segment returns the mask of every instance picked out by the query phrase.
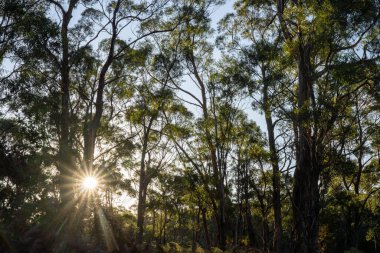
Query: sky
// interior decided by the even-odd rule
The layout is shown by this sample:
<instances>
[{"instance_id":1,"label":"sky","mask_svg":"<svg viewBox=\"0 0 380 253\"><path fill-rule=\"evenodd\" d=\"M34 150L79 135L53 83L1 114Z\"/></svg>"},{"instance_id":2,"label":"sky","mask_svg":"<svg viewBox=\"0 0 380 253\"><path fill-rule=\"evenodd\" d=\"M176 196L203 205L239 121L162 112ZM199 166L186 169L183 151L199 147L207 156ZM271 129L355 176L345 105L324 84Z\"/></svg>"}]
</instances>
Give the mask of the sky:
<instances>
[{"instance_id":1,"label":"sky","mask_svg":"<svg viewBox=\"0 0 380 253\"><path fill-rule=\"evenodd\" d=\"M213 12L211 17L212 21L212 25L215 29L217 25L217 22L221 19L228 13L234 12L233 11L233 5L234 1L232 0L226 0L225 4L221 6L216 8L214 12Z\"/></svg>"}]
</instances>

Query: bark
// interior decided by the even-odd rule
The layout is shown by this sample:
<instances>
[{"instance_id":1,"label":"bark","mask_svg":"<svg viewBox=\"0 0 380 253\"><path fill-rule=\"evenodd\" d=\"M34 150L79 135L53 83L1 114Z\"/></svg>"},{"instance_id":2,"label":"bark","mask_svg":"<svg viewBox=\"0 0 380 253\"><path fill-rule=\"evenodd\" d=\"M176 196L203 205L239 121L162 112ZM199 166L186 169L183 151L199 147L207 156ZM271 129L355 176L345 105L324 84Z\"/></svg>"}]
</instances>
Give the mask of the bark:
<instances>
[{"instance_id":1,"label":"bark","mask_svg":"<svg viewBox=\"0 0 380 253\"><path fill-rule=\"evenodd\" d=\"M94 156L96 136L97 136L97 131L100 125L101 118L103 114L103 101L104 91L106 84L106 75L114 59L115 50L115 46L117 39L118 34L117 25L117 14L119 10L121 4L121 0L118 0L116 3L112 18L112 33L110 41L110 47L108 53L107 58L102 67L100 72L96 96L95 107L95 112L94 116L90 115L90 120L85 123L84 130L84 159L87 171L92 171Z\"/></svg>"},{"instance_id":2,"label":"bark","mask_svg":"<svg viewBox=\"0 0 380 253\"><path fill-rule=\"evenodd\" d=\"M217 180L216 186L217 190L217 195L219 199L219 203L218 210L215 214L217 219L218 227L218 237L219 245L220 249L225 250L226 248L225 215L225 203L224 182L224 178L222 172L222 170L218 164L218 160L216 152L216 148L213 142L213 138L210 131L206 125L205 130L206 140L210 150L211 162L212 167L214 176ZM194 55L191 53L189 57L190 62L193 68L193 72L198 84L199 84L201 90L202 102L201 107L202 105L203 116L204 120L207 124L210 119L208 111L206 90L206 86L202 80L201 76L199 75L197 67L195 62Z\"/></svg>"},{"instance_id":3,"label":"bark","mask_svg":"<svg viewBox=\"0 0 380 253\"><path fill-rule=\"evenodd\" d=\"M357 196L359 196L361 191L360 187L362 174L364 169L363 159L364 155L365 141L363 135L364 135L363 128L361 121L360 115L362 115L358 101L359 97L356 97L355 108L356 106L356 125L358 129L358 145L357 164L358 168L356 174L353 179L354 193ZM346 248L348 250L353 246L358 248L359 238L359 233L361 222L362 212L362 208L355 205L353 205L348 208L350 208L349 217L349 222L347 222L347 226L349 226L346 241L347 241Z\"/></svg>"},{"instance_id":4,"label":"bark","mask_svg":"<svg viewBox=\"0 0 380 253\"><path fill-rule=\"evenodd\" d=\"M244 165L244 176L245 180L244 185L244 191L245 209L246 219L248 236L249 238L249 244L251 247L255 246L255 242L256 238L255 233L253 226L252 218L251 209L249 201L249 185L247 180L249 179L249 175L247 169L247 165Z\"/></svg>"},{"instance_id":5,"label":"bark","mask_svg":"<svg viewBox=\"0 0 380 253\"><path fill-rule=\"evenodd\" d=\"M269 238L269 226L267 217L264 217L263 221L262 222L263 229L262 232L262 239L264 252L268 252L270 251Z\"/></svg>"},{"instance_id":6,"label":"bark","mask_svg":"<svg viewBox=\"0 0 380 253\"><path fill-rule=\"evenodd\" d=\"M54 1L50 1L61 9L62 17L61 32L62 54L62 59L60 63L61 87L61 104L60 127L60 133L58 157L58 164L57 168L60 173L59 184L61 203L63 206L68 204L72 199L70 186L70 171L73 170L74 162L73 164L72 150L70 142L70 74L69 51L69 46L68 29L71 18L72 12L77 2L78 1L70 1L69 6L67 11L64 10L60 4Z\"/></svg>"},{"instance_id":7,"label":"bark","mask_svg":"<svg viewBox=\"0 0 380 253\"><path fill-rule=\"evenodd\" d=\"M201 207L198 207L196 214L194 212L194 215L193 220L194 218L193 224L194 222L193 229L192 246L192 252L195 253L197 248L197 243L199 235L199 229L200 217Z\"/></svg>"},{"instance_id":8,"label":"bark","mask_svg":"<svg viewBox=\"0 0 380 253\"><path fill-rule=\"evenodd\" d=\"M206 212L206 208L203 208L201 209L202 213L202 218L204 231L206 242L206 248L209 252L211 248L211 242L208 229L207 222Z\"/></svg>"},{"instance_id":9,"label":"bark","mask_svg":"<svg viewBox=\"0 0 380 253\"><path fill-rule=\"evenodd\" d=\"M138 231L137 232L136 242L138 246L141 246L143 242L144 224L144 220L146 205L146 197L147 187L146 180L145 166L141 166L140 171L139 189L138 202L137 224Z\"/></svg>"},{"instance_id":10,"label":"bark","mask_svg":"<svg viewBox=\"0 0 380 253\"><path fill-rule=\"evenodd\" d=\"M240 151L238 151L238 166L236 167L240 168L237 172L237 194L236 192L237 199L238 213L235 220L235 232L234 243L235 247L239 245L239 241L242 221L242 217L243 209L242 200L241 195L242 197L241 190L241 182L242 182L240 174L241 174L241 168Z\"/></svg>"},{"instance_id":11,"label":"bark","mask_svg":"<svg viewBox=\"0 0 380 253\"><path fill-rule=\"evenodd\" d=\"M143 145L141 154L139 182L138 201L137 224L138 231L136 238L136 242L139 247L141 247L143 242L144 224L145 209L146 201L146 196L148 183L148 179L146 173L145 158L148 150L148 146L149 136L153 122L155 118L153 116L149 122L148 126L144 127L144 132Z\"/></svg>"},{"instance_id":12,"label":"bark","mask_svg":"<svg viewBox=\"0 0 380 253\"><path fill-rule=\"evenodd\" d=\"M272 200L274 215L274 227L273 246L273 250L275 253L279 253L283 252L282 241L282 225L281 202L281 186L280 182L281 176L278 163L278 156L275 141L274 126L271 113L269 97L268 92L268 85L264 83L263 92L263 98L264 110L266 122L267 129L270 154L270 160L272 168L272 188L273 186Z\"/></svg>"},{"instance_id":13,"label":"bark","mask_svg":"<svg viewBox=\"0 0 380 253\"><path fill-rule=\"evenodd\" d=\"M293 40L293 36L297 36L299 44L295 58L298 66L298 115L295 133L297 134L295 139L296 147L296 167L294 175L293 196L293 239L292 252L299 253L313 253L318 252L317 245L318 229L319 207L319 193L318 182L321 169L319 156L320 154L316 140L312 135L311 126L312 112L311 105L313 93L312 67L310 62L312 45L305 42L300 28L295 35L291 35L283 16L285 1L281 0L277 0L277 15L280 23L282 34L287 41ZM303 2L294 1L297 5Z\"/></svg>"},{"instance_id":14,"label":"bark","mask_svg":"<svg viewBox=\"0 0 380 253\"><path fill-rule=\"evenodd\" d=\"M250 210L250 206L249 202L246 202L246 213L247 227L249 242L250 247L256 246L255 245L255 241L256 239L253 224L252 219L252 215Z\"/></svg>"},{"instance_id":15,"label":"bark","mask_svg":"<svg viewBox=\"0 0 380 253\"><path fill-rule=\"evenodd\" d=\"M225 218L225 202L224 187L223 180L220 180L220 185L221 183L220 189L221 187L220 199L221 197L220 204L220 234L219 245L222 250L225 250L226 248L226 240L225 223L226 223Z\"/></svg>"},{"instance_id":16,"label":"bark","mask_svg":"<svg viewBox=\"0 0 380 253\"><path fill-rule=\"evenodd\" d=\"M298 106L299 113L297 125L298 125L299 137L298 143L299 151L294 177L293 196L293 213L294 245L293 252L312 253L318 252L317 247L318 228L319 206L319 193L318 182L320 171L319 160L317 156L318 152L316 148L315 140L312 137L310 122L310 104L312 89L312 84L310 58L311 45L299 45L298 73L299 77Z\"/></svg>"},{"instance_id":17,"label":"bark","mask_svg":"<svg viewBox=\"0 0 380 253\"><path fill-rule=\"evenodd\" d=\"M59 213L61 220L65 225L59 224L55 224L58 226L63 226L60 234L64 237L59 240L64 242L68 248L72 248L75 243L76 239L74 231L76 231L75 227L77 223L73 222L75 218L72 213L76 203L73 201L72 182L72 171L75 170L75 164L72 149L72 144L70 138L70 129L71 125L70 118L70 62L69 39L69 24L71 20L73 11L78 1L74 0L70 1L66 11L59 2L51 0L49 2L59 9L62 15L62 20L60 29L61 41L61 60L59 63L55 57L54 61L59 65L60 75L61 101L59 126L60 130L59 135L59 147L57 161L57 170L60 171L58 185L60 196L60 204Z\"/></svg>"}]
</instances>

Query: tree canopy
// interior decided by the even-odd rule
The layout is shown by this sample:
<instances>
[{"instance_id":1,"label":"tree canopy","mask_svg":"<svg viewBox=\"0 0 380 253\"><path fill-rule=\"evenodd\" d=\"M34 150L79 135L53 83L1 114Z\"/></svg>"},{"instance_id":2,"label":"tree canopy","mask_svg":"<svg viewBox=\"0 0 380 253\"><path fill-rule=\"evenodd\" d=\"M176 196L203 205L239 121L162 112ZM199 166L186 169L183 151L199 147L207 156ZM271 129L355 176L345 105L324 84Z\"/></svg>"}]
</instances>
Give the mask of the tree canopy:
<instances>
[{"instance_id":1,"label":"tree canopy","mask_svg":"<svg viewBox=\"0 0 380 253\"><path fill-rule=\"evenodd\" d=\"M0 9L0 251L5 253L128 252L228 252L321 253L380 252L380 0L280 0L276 1L222 0L1 0ZM216 12L224 14L218 19Z\"/></svg>"}]
</instances>

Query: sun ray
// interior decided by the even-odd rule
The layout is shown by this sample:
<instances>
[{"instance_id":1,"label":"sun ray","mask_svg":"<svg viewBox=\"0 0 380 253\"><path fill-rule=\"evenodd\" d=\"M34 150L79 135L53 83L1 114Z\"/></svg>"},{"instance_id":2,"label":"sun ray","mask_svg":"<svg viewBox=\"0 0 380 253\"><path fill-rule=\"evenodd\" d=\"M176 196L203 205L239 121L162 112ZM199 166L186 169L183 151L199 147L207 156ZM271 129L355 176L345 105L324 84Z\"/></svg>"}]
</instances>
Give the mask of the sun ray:
<instances>
[{"instance_id":1,"label":"sun ray","mask_svg":"<svg viewBox=\"0 0 380 253\"><path fill-rule=\"evenodd\" d=\"M101 227L106 243L107 247L109 252L114 252L115 250L119 251L119 248L113 233L113 231L101 207L98 207L97 213L98 215Z\"/></svg>"}]
</instances>

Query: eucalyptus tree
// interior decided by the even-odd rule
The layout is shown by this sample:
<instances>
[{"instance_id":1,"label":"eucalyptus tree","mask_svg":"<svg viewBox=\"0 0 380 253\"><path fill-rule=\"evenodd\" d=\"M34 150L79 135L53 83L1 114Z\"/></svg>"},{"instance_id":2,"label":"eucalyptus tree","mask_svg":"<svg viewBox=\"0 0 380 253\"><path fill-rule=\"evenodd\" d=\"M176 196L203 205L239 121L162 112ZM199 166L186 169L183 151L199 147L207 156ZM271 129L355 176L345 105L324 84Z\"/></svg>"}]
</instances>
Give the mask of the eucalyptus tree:
<instances>
[{"instance_id":1,"label":"eucalyptus tree","mask_svg":"<svg viewBox=\"0 0 380 253\"><path fill-rule=\"evenodd\" d=\"M267 196L270 188L268 184L268 173L264 171L264 166L267 162L268 153L265 150L266 143L263 134L255 123L246 119L246 115L241 115L235 123L235 129L234 142L235 150L232 158L234 161L234 167L233 172L235 176L234 183L235 184L237 212L238 212L237 219L235 225L235 243L246 235L248 235L249 242L247 246L254 247L260 246L259 234L260 234L264 245L268 246L269 239L268 222L268 210L271 206L266 203L269 199ZM260 207L263 224L261 234L254 225L253 210L255 205ZM260 184L264 180L266 184Z\"/></svg>"},{"instance_id":2,"label":"eucalyptus tree","mask_svg":"<svg viewBox=\"0 0 380 253\"><path fill-rule=\"evenodd\" d=\"M254 220L252 212L252 204L258 199L262 200L264 209L270 207L265 202L268 198L261 198L260 185L256 187L254 177L261 178L260 171L254 167L259 167L260 162L266 164L266 153L264 149L265 143L261 132L255 123L247 119L247 115L242 110L224 102L220 95L213 97L215 101L212 111L215 116L214 126L218 135L214 135L218 144L218 162L224 175L224 184L226 204L226 214L229 218L226 222L226 234L230 237L235 236L235 245L239 244L245 236L249 236L249 243L250 247L261 245L257 243L258 239L256 235L258 231L254 226ZM181 160L184 164L186 177L190 180L191 196L189 205L197 207L199 211L198 215L202 220L202 227L204 238L201 244L208 248L215 245L221 246L218 236L216 242L209 238L215 238L219 232L219 227L209 222L207 213L212 213L212 219L218 219L218 197L217 190L209 156L209 151L203 131L198 130L198 126L190 131L191 135L176 135L175 143ZM236 98L224 90L225 94L229 94L227 99L236 102ZM270 188L267 184L265 194L269 194ZM183 132L182 128L176 126L175 130ZM235 221L231 218L236 215ZM267 230L266 235L269 236L269 231Z\"/></svg>"},{"instance_id":3,"label":"eucalyptus tree","mask_svg":"<svg viewBox=\"0 0 380 253\"><path fill-rule=\"evenodd\" d=\"M132 47L137 47L138 42L153 34L174 29L177 20L171 20L167 19L168 23L161 25L159 21L163 13L170 7L174 7L167 1L147 1L136 3L128 1L85 1L73 0L66 3L52 0L37 3L45 10L45 16L41 17L39 24L31 24L29 29L35 29L33 34L25 33L19 37L24 38L20 43L20 48L17 57L22 60L26 60L26 53L35 50L34 56L45 56L45 64L50 64L51 70L56 71L54 79L59 81L59 89L61 94L59 107L59 154L58 169L61 173L61 198L70 195L69 190L64 187L70 183L66 180L77 165L73 145L76 126L72 126L76 118L83 123L83 161L86 168L91 169L94 157L96 133L100 126L103 110L105 87L115 83L124 77L115 78L115 75L110 74L113 62L121 59L133 61L133 57L139 57L132 53ZM76 98L86 104L86 114L76 115L73 109L77 103ZM78 69L86 64L90 65L82 74L88 80L74 80L74 75L80 76ZM97 53L94 52L95 43L103 40ZM82 18L74 20L73 16L82 10ZM134 29L136 33L123 32L128 28ZM36 30L36 26L45 26L44 29ZM77 82L86 81L86 85ZM63 202L69 201L70 197L66 198ZM39 68L43 72L47 68ZM151 26L153 21L155 26Z\"/></svg>"},{"instance_id":4,"label":"eucalyptus tree","mask_svg":"<svg viewBox=\"0 0 380 253\"><path fill-rule=\"evenodd\" d=\"M124 76L118 76L109 73L120 68L120 62L136 62L135 58L141 57L133 53L132 47L138 48L137 43L153 34L174 29L177 20L166 19L166 25L159 22L160 18L169 7L174 7L167 1L141 2L137 3L126 1L81 1L75 0L64 3L59 1L50 0L37 3L45 12L45 16L40 17L40 22L36 24L30 24L28 28L36 32L21 34L17 57L21 60L27 61L27 57L34 57L36 65L43 63L36 60L43 57L45 66L38 67L42 73L49 67L54 73L50 80L59 80L59 85L52 83L51 87L58 88L61 94L59 107L59 154L58 169L61 173L62 199L69 193L62 188L70 182L64 182L70 175L69 170L76 167L73 151L73 140L77 126L72 125L77 118L83 125L83 159L85 168L91 168L94 157L95 141L97 130L100 126L103 110L105 87L120 81ZM74 20L73 16L82 10L82 18ZM94 52L95 42L101 41L97 54ZM123 32L128 27L134 29L136 33ZM82 108L86 113L78 112L73 109ZM111 65L118 60L119 64ZM37 30L40 25L43 29Z\"/></svg>"},{"instance_id":5,"label":"eucalyptus tree","mask_svg":"<svg viewBox=\"0 0 380 253\"><path fill-rule=\"evenodd\" d=\"M372 35L378 22L378 14L373 11L362 13L363 8L350 2L346 5L331 1L282 1L272 2L266 1L256 2L242 1L237 4L239 17L246 14L247 25L243 30L243 35L256 41L260 41L260 31L256 27L261 27L269 32L273 31L274 37L270 38L284 53L282 57L289 59L289 65L294 67L294 75L297 79L295 96L297 104L293 109L295 120L294 142L296 147L294 183L293 192L294 252L317 252L316 243L318 233L319 191L318 185L320 174L324 167L323 163L325 138L331 130L337 116L342 109L341 103L331 104L327 100L340 101L345 101L345 97L353 90L359 89L367 82L374 79L376 74L374 67L377 57L372 47L375 40ZM355 80L345 80L345 90L336 86L336 82L342 83L342 80L331 80L333 71L348 65L353 66L362 66ZM359 5L374 10L379 6L377 1L367 1ZM362 54L355 55L354 49L362 48ZM365 75L365 69L369 70L369 74ZM349 59L348 63L344 62Z\"/></svg>"},{"instance_id":6,"label":"eucalyptus tree","mask_svg":"<svg viewBox=\"0 0 380 253\"><path fill-rule=\"evenodd\" d=\"M137 134L139 150L139 168L137 172L138 178L138 188L137 192L138 196L137 213L137 230L136 244L141 248L143 241L145 212L146 208L146 202L148 191L148 187L153 180L160 175L169 164L173 156L170 146L170 141L167 137L171 119L188 114L187 110L181 104L174 100L173 94L171 90L167 88L166 83L157 83L155 79L150 79L150 75L144 74L148 79L142 80L142 84L137 86L135 92L136 100L130 108L126 112L127 118L134 130Z\"/></svg>"},{"instance_id":7,"label":"eucalyptus tree","mask_svg":"<svg viewBox=\"0 0 380 253\"><path fill-rule=\"evenodd\" d=\"M183 70L184 75L186 75L194 82L194 86L197 91L182 86L176 79L168 84L183 96L188 96L190 100L185 99L188 103L196 108L201 110L201 116L199 121L202 134L209 151L208 155L212 169L213 185L216 189L216 195L212 198L216 200L213 205L214 213L218 226L218 244L220 248L225 249L226 245L226 219L225 208L226 202L225 183L227 179L225 175L225 164L221 161L223 154L219 153L219 147L217 118L215 117L216 109L214 97L212 93L216 91L209 79L211 74L209 65L212 64L212 47L206 41L206 37L209 33L210 29L208 20L209 10L211 6L218 3L218 1L202 1L197 5L191 6L189 10L193 18L185 19L184 23L177 38L179 38L179 42L176 47L179 53L181 67ZM197 93L201 94L198 97Z\"/></svg>"},{"instance_id":8,"label":"eucalyptus tree","mask_svg":"<svg viewBox=\"0 0 380 253\"><path fill-rule=\"evenodd\" d=\"M328 169L327 173L331 173L331 187L334 191L327 194L326 198L337 202L336 206L342 209L341 219L342 226L346 227L342 237L343 245L336 246L348 249L353 247L359 249L363 244L364 239L362 235L366 229L366 225L371 218L372 212L378 205L374 200L378 191L380 190L377 183L379 178L379 172L376 167L378 162L376 151L374 144L374 137L379 120L379 116L377 112L373 110L374 101L371 95L362 90L353 93L351 103L347 106L345 116L337 121L338 126L333 133L338 136L330 145L334 152L336 158L331 158L331 164Z\"/></svg>"},{"instance_id":9,"label":"eucalyptus tree","mask_svg":"<svg viewBox=\"0 0 380 253\"><path fill-rule=\"evenodd\" d=\"M297 165L294 176L295 180L293 191L294 235L294 252L317 252L316 243L318 231L319 196L318 183L320 174L323 170L324 140L336 120L340 105L327 103L326 99L334 88L334 83L328 82L329 74L331 70L343 68L348 64L352 66L361 66L356 79L343 82L348 90L337 89L335 94L329 95L337 101L344 101L344 96L354 89L360 89L363 84L371 81L377 73L370 71L378 56L370 54L367 58L367 48L371 43L366 42L363 38L370 38L372 28L378 24L379 16L376 11L362 13L363 7L377 9L380 4L376 1L365 1L360 7L351 2L343 4L338 2L298 1L287 2L278 1L275 11L282 35L285 41L285 48L288 48L297 65L298 85L297 104L297 138L296 142L297 152L296 161ZM355 55L354 49L363 48L363 55ZM354 56L346 63L341 60L350 55ZM365 74L367 68L370 74Z\"/></svg>"},{"instance_id":10,"label":"eucalyptus tree","mask_svg":"<svg viewBox=\"0 0 380 253\"><path fill-rule=\"evenodd\" d=\"M61 207L60 222L67 224L76 222L68 222L72 209L75 205L74 189L78 174L91 171L94 160L107 159L109 154L107 145L117 139L108 137L108 143L104 142L107 132L115 128L115 114L118 109L115 105L117 100L119 106L122 102L115 94L116 87L124 86L128 91L127 83L134 72L133 66L144 64L143 49L139 50L139 42L156 33L173 30L179 21L178 12L173 11L174 3L170 1L145 1L141 2L125 1L63 1L47 0L32 2L27 1L20 3L22 8L37 9L39 15L32 16L11 12L10 18L2 19L6 27L8 20L21 21L13 51L13 61L21 66L3 87L7 93L9 102L10 114L14 114L38 125L45 120L45 128L42 132L46 132L50 141L47 146L51 146L51 155L56 155L55 163L59 174L58 188L60 189ZM123 138L118 141L128 145L128 138ZM173 15L163 18L167 10ZM75 16L82 12L82 16L78 20ZM103 116L103 111L107 111L107 117ZM1 36L6 36L2 29ZM99 138L100 129L103 136ZM13 4L7 1L7 6ZM129 28L134 31L128 33ZM118 133L122 132L118 127Z\"/></svg>"},{"instance_id":11,"label":"eucalyptus tree","mask_svg":"<svg viewBox=\"0 0 380 253\"><path fill-rule=\"evenodd\" d=\"M107 23L100 23L98 34L104 29L110 34L110 38L104 41L106 50L105 59L102 64L98 73L95 99L94 104L94 113L87 121L84 128L84 158L87 168L91 168L94 156L95 141L98 128L99 128L103 112L104 94L104 90L107 84L118 81L120 77L114 75L110 80L107 76L108 72L112 70L112 64L115 60L122 59L125 61L134 61L132 48L136 47L138 42L153 34L171 31L178 25L179 20L168 18L165 23L161 23L163 15L170 15L174 7L172 2L166 1L145 1L137 3L128 1L118 0L109 4L103 12L99 9L95 11L89 10L90 17L95 20L101 18L105 19ZM136 30L135 36L131 35L127 32L123 32L128 28ZM103 2L98 3L103 7Z\"/></svg>"},{"instance_id":12,"label":"eucalyptus tree","mask_svg":"<svg viewBox=\"0 0 380 253\"><path fill-rule=\"evenodd\" d=\"M233 81L251 98L253 108L265 116L266 129L272 170L272 203L274 215L274 227L273 248L275 252L282 252L284 249L282 241L282 236L281 187L282 173L288 168L291 162L285 150L291 151L292 135L291 126L295 119L289 110L295 97L292 89L288 87L292 85L294 77L288 74L292 69L292 64L281 51L282 43L274 23L268 24L268 18L252 5L243 1L236 1L235 6L236 13L227 14L219 23L219 29L221 33L217 39L217 43L224 55L225 66L224 71L231 75L240 76Z\"/></svg>"}]
</instances>

